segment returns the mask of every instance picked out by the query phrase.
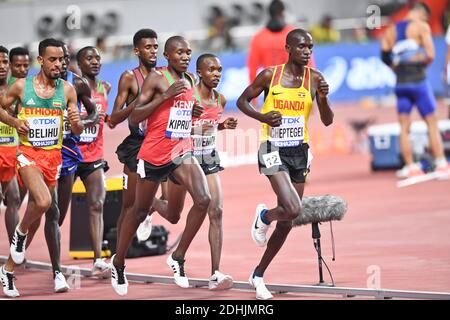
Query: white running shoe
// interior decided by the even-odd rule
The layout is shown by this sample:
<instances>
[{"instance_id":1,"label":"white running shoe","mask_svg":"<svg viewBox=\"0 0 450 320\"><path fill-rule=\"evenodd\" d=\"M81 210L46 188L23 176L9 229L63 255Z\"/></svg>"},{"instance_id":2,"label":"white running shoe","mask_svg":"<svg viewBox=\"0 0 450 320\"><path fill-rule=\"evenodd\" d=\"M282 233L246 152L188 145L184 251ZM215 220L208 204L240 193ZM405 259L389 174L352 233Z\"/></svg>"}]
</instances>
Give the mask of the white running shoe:
<instances>
[{"instance_id":1,"label":"white running shoe","mask_svg":"<svg viewBox=\"0 0 450 320\"><path fill-rule=\"evenodd\" d=\"M208 285L209 290L214 290L212 291L219 290L223 290L231 288L233 284L233 279L230 275L226 275L217 270L215 272L210 278Z\"/></svg>"},{"instance_id":2,"label":"white running shoe","mask_svg":"<svg viewBox=\"0 0 450 320\"><path fill-rule=\"evenodd\" d=\"M171 268L174 274L174 279L176 284L181 287L183 288L187 288L189 287L189 283L188 279L185 274L184 269L184 264L185 260L179 261L173 259L171 253L166 260L167 265Z\"/></svg>"},{"instance_id":3,"label":"white running shoe","mask_svg":"<svg viewBox=\"0 0 450 320\"><path fill-rule=\"evenodd\" d=\"M252 239L253 239L257 246L261 246L262 247L266 245L267 241L267 239L266 234L270 227L270 225L265 224L261 219L260 215L263 210L267 210L267 208L265 204L259 204L256 209L255 217L251 230Z\"/></svg>"},{"instance_id":4,"label":"white running shoe","mask_svg":"<svg viewBox=\"0 0 450 320\"><path fill-rule=\"evenodd\" d=\"M435 170L436 176L438 180L446 180L450 179L450 164L444 163L446 164L443 164L437 165Z\"/></svg>"},{"instance_id":5,"label":"white running shoe","mask_svg":"<svg viewBox=\"0 0 450 320\"><path fill-rule=\"evenodd\" d=\"M146 219L140 224L136 232L137 239L142 242L142 241L146 241L150 237L152 230L152 216L154 215L147 215Z\"/></svg>"},{"instance_id":6,"label":"white running shoe","mask_svg":"<svg viewBox=\"0 0 450 320\"><path fill-rule=\"evenodd\" d=\"M11 243L10 248L10 253L14 263L18 264L22 264L25 258L25 251L27 236L27 234L23 234L18 230L18 226L17 226L14 233Z\"/></svg>"},{"instance_id":7,"label":"white running shoe","mask_svg":"<svg viewBox=\"0 0 450 320\"><path fill-rule=\"evenodd\" d=\"M110 264L107 263L105 259L99 258L97 258L94 263L93 265L92 272L91 276L97 276L102 278L106 278L107 276L105 273L111 268Z\"/></svg>"},{"instance_id":8,"label":"white running shoe","mask_svg":"<svg viewBox=\"0 0 450 320\"><path fill-rule=\"evenodd\" d=\"M64 276L60 271L56 271L55 273L54 284L54 292L56 293L60 293L67 292L70 288L66 281L65 277Z\"/></svg>"},{"instance_id":9,"label":"white running shoe","mask_svg":"<svg viewBox=\"0 0 450 320\"><path fill-rule=\"evenodd\" d=\"M266 287L265 285L262 277L253 276L253 274L251 274L249 279L249 283L256 289L256 299L263 300L273 299L273 296Z\"/></svg>"},{"instance_id":10,"label":"white running shoe","mask_svg":"<svg viewBox=\"0 0 450 320\"><path fill-rule=\"evenodd\" d=\"M113 255L111 259L111 283L113 288L117 294L123 296L127 294L128 282L125 272L124 273L125 266L121 267L115 267L113 263L113 262L115 255Z\"/></svg>"},{"instance_id":11,"label":"white running shoe","mask_svg":"<svg viewBox=\"0 0 450 320\"><path fill-rule=\"evenodd\" d=\"M14 273L12 272L7 272L4 268L4 266L0 266L0 276L3 289L3 293L7 296L12 298L19 297L20 295L17 289L14 284Z\"/></svg>"},{"instance_id":12,"label":"white running shoe","mask_svg":"<svg viewBox=\"0 0 450 320\"><path fill-rule=\"evenodd\" d=\"M401 179L411 178L414 177L421 176L425 175L419 163L414 163L410 165L406 165L401 169L397 171L396 172L396 176Z\"/></svg>"}]
</instances>

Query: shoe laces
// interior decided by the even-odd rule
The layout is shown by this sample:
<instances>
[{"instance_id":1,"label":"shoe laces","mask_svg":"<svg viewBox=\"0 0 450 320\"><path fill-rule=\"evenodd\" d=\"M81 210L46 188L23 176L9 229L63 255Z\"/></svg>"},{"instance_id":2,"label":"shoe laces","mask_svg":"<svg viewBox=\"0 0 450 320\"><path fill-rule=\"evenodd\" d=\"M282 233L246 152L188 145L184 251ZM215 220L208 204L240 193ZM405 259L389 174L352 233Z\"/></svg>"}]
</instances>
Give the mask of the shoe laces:
<instances>
[{"instance_id":1,"label":"shoe laces","mask_svg":"<svg viewBox=\"0 0 450 320\"><path fill-rule=\"evenodd\" d=\"M6 272L6 275L8 282L7 284L8 290L14 290L14 281L16 278L14 275L14 274Z\"/></svg>"},{"instance_id":2,"label":"shoe laces","mask_svg":"<svg viewBox=\"0 0 450 320\"><path fill-rule=\"evenodd\" d=\"M185 275L184 266L185 260L179 260L181 261L177 261L177 262L179 266L179 270L180 276L184 277Z\"/></svg>"},{"instance_id":3,"label":"shoe laces","mask_svg":"<svg viewBox=\"0 0 450 320\"><path fill-rule=\"evenodd\" d=\"M117 273L117 278L118 284L125 284L125 278L124 274L125 266L121 266L123 267L113 267L116 269Z\"/></svg>"},{"instance_id":4,"label":"shoe laces","mask_svg":"<svg viewBox=\"0 0 450 320\"><path fill-rule=\"evenodd\" d=\"M25 241L25 240L27 236L25 235L20 235L16 230L16 235L17 241L15 243L17 253L18 252L23 252Z\"/></svg>"}]
</instances>

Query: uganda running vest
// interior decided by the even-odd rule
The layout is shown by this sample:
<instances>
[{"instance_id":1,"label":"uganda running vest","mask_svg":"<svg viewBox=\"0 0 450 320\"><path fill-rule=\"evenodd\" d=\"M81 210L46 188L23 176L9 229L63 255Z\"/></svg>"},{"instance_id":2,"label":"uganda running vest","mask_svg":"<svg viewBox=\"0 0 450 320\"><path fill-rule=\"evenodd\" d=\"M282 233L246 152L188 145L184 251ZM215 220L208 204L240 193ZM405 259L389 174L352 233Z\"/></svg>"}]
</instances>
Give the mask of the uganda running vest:
<instances>
[{"instance_id":1,"label":"uganda running vest","mask_svg":"<svg viewBox=\"0 0 450 320\"><path fill-rule=\"evenodd\" d=\"M405 20L399 22L395 25L396 29L396 42L392 49L392 57L393 65L395 66L394 71L397 77L397 82L399 83L418 82L426 78L426 66L424 62L426 57L425 49L417 43L414 39L408 39L406 35L406 30L410 22L411 21Z\"/></svg>"},{"instance_id":2,"label":"uganda running vest","mask_svg":"<svg viewBox=\"0 0 450 320\"><path fill-rule=\"evenodd\" d=\"M309 141L308 128L308 123L309 117L312 107L312 97L310 91L310 68L305 66L303 78L301 86L297 88L287 88L282 86L281 82L284 70L285 64L275 67L269 90L264 102L261 113L267 113L271 111L279 111L282 115L282 124L278 127L271 127L265 123L262 123L262 129L260 138L261 142L270 141L274 146L281 147L296 147Z\"/></svg>"},{"instance_id":3,"label":"uganda running vest","mask_svg":"<svg viewBox=\"0 0 450 320\"><path fill-rule=\"evenodd\" d=\"M21 109L18 115L18 119L28 121L30 127L27 135L19 135L20 145L29 146L46 150L61 149L62 143L63 119L63 113L66 107L64 92L64 87L63 80L57 78L55 91L53 97L45 99L38 96L34 90L33 81L33 76L25 77L25 84L22 99L22 104Z\"/></svg>"},{"instance_id":4,"label":"uganda running vest","mask_svg":"<svg viewBox=\"0 0 450 320\"><path fill-rule=\"evenodd\" d=\"M137 158L142 159L156 166L166 164L170 162L175 158L182 155L187 152L191 151L191 139L190 139L192 123L192 110L196 101L195 94L195 84L193 79L185 72L185 78L188 78L191 84L191 88L176 97L172 97L163 102L147 119L147 132ZM160 71L170 87L174 82L174 79L167 69Z\"/></svg>"},{"instance_id":5,"label":"uganda running vest","mask_svg":"<svg viewBox=\"0 0 450 320\"><path fill-rule=\"evenodd\" d=\"M192 146L193 152L195 156L206 155L211 155L216 148L216 143L219 120L223 112L223 110L220 98L220 95L215 89L214 92L217 101L216 106L206 106L201 100L200 95L196 91L196 97L200 104L204 108L203 112L199 118L193 118L193 122L194 132L192 135ZM206 134L201 132L201 128L204 124L208 124L213 126L213 130Z\"/></svg>"},{"instance_id":6,"label":"uganda running vest","mask_svg":"<svg viewBox=\"0 0 450 320\"><path fill-rule=\"evenodd\" d=\"M0 122L0 147L17 147L18 145L18 135L16 129L2 122ZM11 77L10 77L7 82L7 88L8 88L13 84L16 79L17 78ZM15 111L15 109L17 102L14 102L15 103L11 106Z\"/></svg>"},{"instance_id":7,"label":"uganda running vest","mask_svg":"<svg viewBox=\"0 0 450 320\"><path fill-rule=\"evenodd\" d=\"M103 84L100 80L96 80L96 89L92 91L92 98L94 101L101 121L94 126L85 128L81 134L78 146L83 156L83 162L92 162L103 159L103 131L105 116L107 109L107 102L106 93ZM81 105L80 116L84 116L88 114L82 103Z\"/></svg>"}]
</instances>

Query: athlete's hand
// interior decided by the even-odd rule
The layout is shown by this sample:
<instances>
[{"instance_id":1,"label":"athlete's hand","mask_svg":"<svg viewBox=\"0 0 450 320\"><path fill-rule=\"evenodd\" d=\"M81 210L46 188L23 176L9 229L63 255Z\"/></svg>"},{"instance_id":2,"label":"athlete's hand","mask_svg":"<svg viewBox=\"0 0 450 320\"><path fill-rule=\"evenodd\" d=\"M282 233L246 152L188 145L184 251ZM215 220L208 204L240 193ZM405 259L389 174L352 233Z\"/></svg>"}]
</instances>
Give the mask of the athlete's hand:
<instances>
[{"instance_id":1,"label":"athlete's hand","mask_svg":"<svg viewBox=\"0 0 450 320\"><path fill-rule=\"evenodd\" d=\"M78 134L79 131L81 133L84 129L84 124L82 121L78 112L78 110L71 108L69 108L67 109L68 113L68 118L70 123L72 127L72 131L74 134ZM74 126L74 125L77 127L76 129Z\"/></svg>"},{"instance_id":2,"label":"athlete's hand","mask_svg":"<svg viewBox=\"0 0 450 320\"><path fill-rule=\"evenodd\" d=\"M230 117L226 119L220 124L219 129L235 129L237 126L238 120L235 118Z\"/></svg>"},{"instance_id":3,"label":"athlete's hand","mask_svg":"<svg viewBox=\"0 0 450 320\"><path fill-rule=\"evenodd\" d=\"M19 135L26 135L28 132L30 128L29 124L27 120L22 120L16 119L15 122L14 126L16 129Z\"/></svg>"},{"instance_id":4,"label":"athlete's hand","mask_svg":"<svg viewBox=\"0 0 450 320\"><path fill-rule=\"evenodd\" d=\"M329 86L327 82L322 78L319 83L319 85L317 89L317 92L318 96L323 98L327 96L329 92Z\"/></svg>"},{"instance_id":5,"label":"athlete's hand","mask_svg":"<svg viewBox=\"0 0 450 320\"><path fill-rule=\"evenodd\" d=\"M204 109L200 104L198 101L196 101L193 107L192 113L192 117L197 118L199 118L203 113Z\"/></svg>"},{"instance_id":6,"label":"athlete's hand","mask_svg":"<svg viewBox=\"0 0 450 320\"><path fill-rule=\"evenodd\" d=\"M164 93L165 97L168 98L174 97L187 91L188 88L185 80L183 79L182 79L175 81Z\"/></svg>"},{"instance_id":7,"label":"athlete's hand","mask_svg":"<svg viewBox=\"0 0 450 320\"><path fill-rule=\"evenodd\" d=\"M107 124L110 129L114 129L116 126L117 125L113 125L111 122L111 117L109 116L106 118L106 122Z\"/></svg>"},{"instance_id":8,"label":"athlete's hand","mask_svg":"<svg viewBox=\"0 0 450 320\"><path fill-rule=\"evenodd\" d=\"M272 127L277 127L281 125L282 123L282 116L280 112L278 111L271 111L262 115L261 122L263 122L267 124Z\"/></svg>"}]
</instances>

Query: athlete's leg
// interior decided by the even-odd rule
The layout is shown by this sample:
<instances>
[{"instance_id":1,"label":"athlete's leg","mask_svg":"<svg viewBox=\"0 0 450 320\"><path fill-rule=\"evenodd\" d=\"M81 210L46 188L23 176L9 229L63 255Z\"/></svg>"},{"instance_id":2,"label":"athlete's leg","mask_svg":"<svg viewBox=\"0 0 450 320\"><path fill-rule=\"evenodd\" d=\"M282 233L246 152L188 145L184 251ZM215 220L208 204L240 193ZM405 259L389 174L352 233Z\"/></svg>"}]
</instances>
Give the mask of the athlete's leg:
<instances>
[{"instance_id":1,"label":"athlete's leg","mask_svg":"<svg viewBox=\"0 0 450 320\"><path fill-rule=\"evenodd\" d=\"M223 206L222 191L220 178L218 173L214 173L206 176L211 196L211 201L208 208L209 224L209 240L211 255L211 274L214 274L215 271L219 269L222 248L223 238L222 218Z\"/></svg>"},{"instance_id":2,"label":"athlete's leg","mask_svg":"<svg viewBox=\"0 0 450 320\"><path fill-rule=\"evenodd\" d=\"M399 121L400 129L399 141L401 154L403 159L405 163L405 165L411 165L413 162L413 158L411 146L409 139L409 134L411 123L411 119L409 114L399 114L398 117Z\"/></svg>"},{"instance_id":3,"label":"athlete's leg","mask_svg":"<svg viewBox=\"0 0 450 320\"><path fill-rule=\"evenodd\" d=\"M5 196L4 202L6 206L5 215L5 222L7 230L8 236L10 243L16 227L19 222L19 210L21 201L20 197L18 184L16 176L8 182L2 182L2 190L4 190Z\"/></svg>"},{"instance_id":4,"label":"athlete's leg","mask_svg":"<svg viewBox=\"0 0 450 320\"><path fill-rule=\"evenodd\" d=\"M21 221L19 222L18 227L19 232L24 233L28 233L26 245L29 246L39 225L41 217L49 207L51 203L51 196L49 188L45 183L42 174L38 168L33 166L27 166L19 169L19 173L24 184L29 191L29 199L25 213ZM5 265L5 270L9 271L13 271L14 263L10 255L7 262Z\"/></svg>"},{"instance_id":5,"label":"athlete's leg","mask_svg":"<svg viewBox=\"0 0 450 320\"><path fill-rule=\"evenodd\" d=\"M116 254L113 262L115 267L120 267L124 266L124 260L129 246L133 237L134 236L139 225L147 217L148 210L151 206L155 195L159 186L159 182L151 181L138 177L136 184L136 197L134 206L129 210L127 211L122 220L120 232L118 236L116 248Z\"/></svg>"},{"instance_id":6,"label":"athlete's leg","mask_svg":"<svg viewBox=\"0 0 450 320\"><path fill-rule=\"evenodd\" d=\"M281 171L270 177L270 181L272 188L277 196L278 206L275 208L267 211L264 218L267 222L277 221L276 227L268 241L266 249L255 271L255 276L262 277L268 266L279 251L284 243L292 227L292 220L296 218L301 212L301 197L303 194L304 183L294 184L293 185L287 172Z\"/></svg>"},{"instance_id":7,"label":"athlete's leg","mask_svg":"<svg viewBox=\"0 0 450 320\"><path fill-rule=\"evenodd\" d=\"M187 190L185 186L177 184L172 181L169 178L168 181L161 184L162 192L162 199L155 198L152 207L164 218L171 223L175 224L179 221L184 205Z\"/></svg>"},{"instance_id":8,"label":"athlete's leg","mask_svg":"<svg viewBox=\"0 0 450 320\"><path fill-rule=\"evenodd\" d=\"M103 168L99 168L87 176L83 181L83 183L86 189L86 199L89 215L89 227L93 250L94 252L94 259L101 258L101 249L103 237L103 209L106 193L104 183L104 177L105 179Z\"/></svg>"},{"instance_id":9,"label":"athlete's leg","mask_svg":"<svg viewBox=\"0 0 450 320\"><path fill-rule=\"evenodd\" d=\"M63 176L58 179L57 204L59 212L59 218L58 223L60 227L65 219L71 199L72 195L72 190L75 178L74 179L75 173Z\"/></svg>"},{"instance_id":10,"label":"athlete's leg","mask_svg":"<svg viewBox=\"0 0 450 320\"><path fill-rule=\"evenodd\" d=\"M119 235L120 233L122 222L128 211L131 210L133 205L135 201L136 188L136 184L138 176L136 172L132 172L127 165L124 165L124 171L123 169L124 179L124 186L122 192L122 203L121 212L118 218L117 223L117 234Z\"/></svg>"},{"instance_id":11,"label":"athlete's leg","mask_svg":"<svg viewBox=\"0 0 450 320\"><path fill-rule=\"evenodd\" d=\"M172 254L172 258L179 261L184 260L185 254L191 242L201 226L206 216L209 205L211 199L208 188L206 178L197 160L194 157L183 160L182 164L172 172L177 180L186 187L193 200L193 204L187 216L186 225L179 244L177 248Z\"/></svg>"},{"instance_id":12,"label":"athlete's leg","mask_svg":"<svg viewBox=\"0 0 450 320\"><path fill-rule=\"evenodd\" d=\"M424 117L424 119L427 125L428 129L428 135L430 143L430 147L432 154L435 159L441 159L445 158L443 144L442 139L438 125L438 120L435 113L432 113Z\"/></svg>"},{"instance_id":13,"label":"athlete's leg","mask_svg":"<svg viewBox=\"0 0 450 320\"><path fill-rule=\"evenodd\" d=\"M56 271L60 271L60 253L61 249L60 246L61 238L59 224L59 210L57 200L58 197L57 192L55 187L52 193L52 202L50 208L47 210L45 218L45 225L44 229L45 237L52 265L54 275Z\"/></svg>"}]
</instances>

